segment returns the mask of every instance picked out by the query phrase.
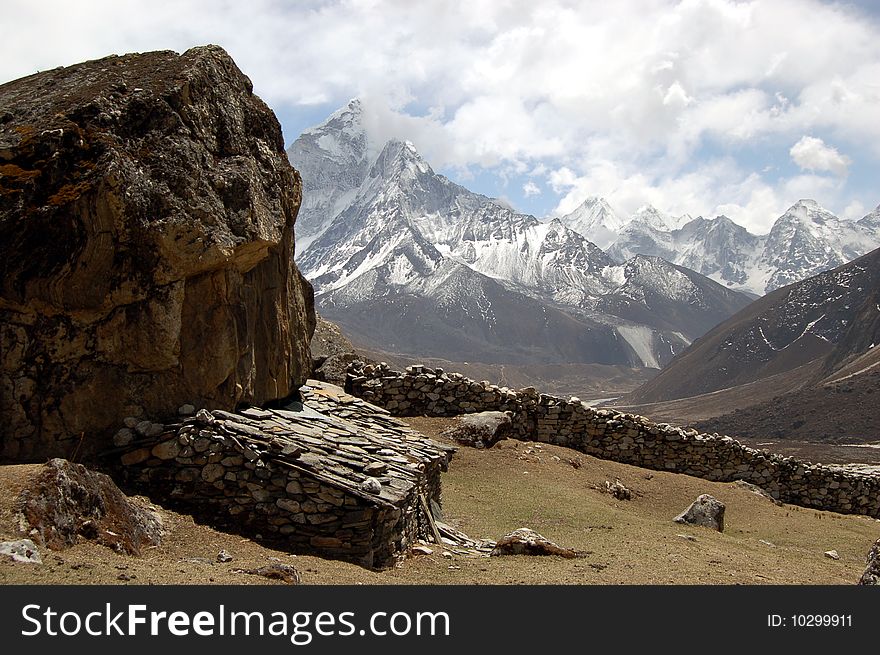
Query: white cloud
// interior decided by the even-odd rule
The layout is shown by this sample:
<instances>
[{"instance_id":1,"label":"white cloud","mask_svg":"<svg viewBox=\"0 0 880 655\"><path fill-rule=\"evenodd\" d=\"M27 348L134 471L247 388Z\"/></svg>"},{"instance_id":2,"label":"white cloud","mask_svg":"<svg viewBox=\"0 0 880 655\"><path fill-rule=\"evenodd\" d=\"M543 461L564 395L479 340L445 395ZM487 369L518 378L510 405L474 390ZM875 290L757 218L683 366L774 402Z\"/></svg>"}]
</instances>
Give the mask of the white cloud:
<instances>
[{"instance_id":1,"label":"white cloud","mask_svg":"<svg viewBox=\"0 0 880 655\"><path fill-rule=\"evenodd\" d=\"M0 81L106 54L167 48L179 50L205 43L222 44L254 82L256 91L282 115L322 104L334 109L356 95L373 99L378 133L412 139L434 167L464 171L476 166L532 171L536 181L564 194L558 209L585 195L611 195L629 209L649 201L672 213L706 213L720 206L752 214L753 227L764 224L772 198L776 215L793 199L784 194L813 182L819 186L809 196L824 194L842 207L851 202L836 182L784 172L768 181L753 171L780 165L792 143L808 133L877 168L880 155L880 47L878 19L846 4L816 0L621 0L611 3L564 0L456 0L433 2L340 0L281 3L276 0L131 0L127 1L5 0L4 37L0 42ZM844 175L850 162L835 149L806 144L790 154L803 170ZM745 150L766 152L765 161L747 161ZM869 150L870 162L857 151Z\"/></svg>"},{"instance_id":2,"label":"white cloud","mask_svg":"<svg viewBox=\"0 0 880 655\"><path fill-rule=\"evenodd\" d=\"M522 186L524 197L530 197L540 195L542 192L539 186L532 181L528 181Z\"/></svg>"},{"instance_id":3,"label":"white cloud","mask_svg":"<svg viewBox=\"0 0 880 655\"><path fill-rule=\"evenodd\" d=\"M842 177L847 174L850 161L848 157L839 153L836 148L826 145L822 139L809 136L804 136L792 146L789 152L792 159L802 170L815 171L828 171Z\"/></svg>"}]
</instances>

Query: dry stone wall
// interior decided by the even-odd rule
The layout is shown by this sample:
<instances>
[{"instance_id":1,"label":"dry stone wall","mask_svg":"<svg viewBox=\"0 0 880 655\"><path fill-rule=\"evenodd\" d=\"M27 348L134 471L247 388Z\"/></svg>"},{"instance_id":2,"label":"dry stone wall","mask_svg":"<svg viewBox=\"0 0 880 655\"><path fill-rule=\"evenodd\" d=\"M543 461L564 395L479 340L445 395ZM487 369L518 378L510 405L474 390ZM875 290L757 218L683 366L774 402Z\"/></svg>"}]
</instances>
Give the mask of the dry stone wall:
<instances>
[{"instance_id":1,"label":"dry stone wall","mask_svg":"<svg viewBox=\"0 0 880 655\"><path fill-rule=\"evenodd\" d=\"M539 393L533 388L515 390L469 379L461 375L420 366L408 367L405 373L396 372L383 364L373 366L355 362L349 367L346 388L350 393L399 415L447 416L482 411L512 411L514 438L566 446L590 455L656 470L663 470L723 482L742 480L759 486L780 501L818 509L880 517L880 472L857 471L838 466L814 464L748 447L727 436L702 434L696 431L666 424L655 424L641 416L588 406L575 397L567 399Z\"/></svg>"},{"instance_id":2,"label":"dry stone wall","mask_svg":"<svg viewBox=\"0 0 880 655\"><path fill-rule=\"evenodd\" d=\"M300 391L304 400L281 409L245 409L236 413L204 409L173 424L142 423L117 433L117 441L125 444L112 455L126 483L159 502L182 506L215 526L261 537L291 551L314 553L355 562L371 568L389 567L417 539L427 539L431 533L428 513L431 502L440 505L440 472L446 469L454 449L426 439L383 411L343 392L339 387L311 380Z\"/></svg>"}]
</instances>

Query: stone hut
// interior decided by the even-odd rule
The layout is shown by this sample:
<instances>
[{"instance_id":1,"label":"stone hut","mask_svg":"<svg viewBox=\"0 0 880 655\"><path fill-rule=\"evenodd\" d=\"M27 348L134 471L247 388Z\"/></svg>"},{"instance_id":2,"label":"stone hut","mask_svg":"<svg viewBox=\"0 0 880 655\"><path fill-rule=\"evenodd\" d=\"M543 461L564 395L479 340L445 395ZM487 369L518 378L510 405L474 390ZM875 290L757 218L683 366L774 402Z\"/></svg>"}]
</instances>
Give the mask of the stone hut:
<instances>
[{"instance_id":1,"label":"stone hut","mask_svg":"<svg viewBox=\"0 0 880 655\"><path fill-rule=\"evenodd\" d=\"M316 553L374 568L387 568L417 539L431 536L431 504L441 504L440 473L446 470L454 449L427 439L384 411L352 396L329 384L312 380L300 389L302 400L276 409L249 408L236 412L202 410L171 425L139 424L136 429L153 436L138 436L114 455L128 484L160 502L185 508L213 525L254 536L290 551ZM132 435L131 429L122 429L123 439Z\"/></svg>"}]
</instances>

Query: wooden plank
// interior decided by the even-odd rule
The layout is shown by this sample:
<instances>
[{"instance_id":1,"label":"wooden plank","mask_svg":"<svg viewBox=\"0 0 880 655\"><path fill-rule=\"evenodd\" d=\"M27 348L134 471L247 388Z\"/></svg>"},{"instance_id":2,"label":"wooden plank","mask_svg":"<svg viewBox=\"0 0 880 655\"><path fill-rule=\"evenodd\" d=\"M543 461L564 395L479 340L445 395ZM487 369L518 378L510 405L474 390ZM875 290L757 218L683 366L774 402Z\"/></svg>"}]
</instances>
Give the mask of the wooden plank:
<instances>
[{"instance_id":1,"label":"wooden plank","mask_svg":"<svg viewBox=\"0 0 880 655\"><path fill-rule=\"evenodd\" d=\"M444 546L443 541L424 494L420 492L419 497L422 507L426 515L434 537L435 543L440 546Z\"/></svg>"}]
</instances>

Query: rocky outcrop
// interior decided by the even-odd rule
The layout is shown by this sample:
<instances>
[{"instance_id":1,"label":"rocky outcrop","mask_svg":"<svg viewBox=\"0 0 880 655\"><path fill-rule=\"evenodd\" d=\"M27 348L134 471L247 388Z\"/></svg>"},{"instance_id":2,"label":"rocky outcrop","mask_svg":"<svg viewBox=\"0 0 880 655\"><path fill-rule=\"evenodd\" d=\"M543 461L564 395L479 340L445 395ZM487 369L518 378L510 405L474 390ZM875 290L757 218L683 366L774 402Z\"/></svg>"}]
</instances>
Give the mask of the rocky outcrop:
<instances>
[{"instance_id":1,"label":"rocky outcrop","mask_svg":"<svg viewBox=\"0 0 880 655\"><path fill-rule=\"evenodd\" d=\"M344 384L348 366L354 361L364 359L356 352L352 343L343 333L338 325L316 314L316 325L310 346L313 366L312 378L332 383L340 386Z\"/></svg>"},{"instance_id":2,"label":"rocky outcrop","mask_svg":"<svg viewBox=\"0 0 880 655\"><path fill-rule=\"evenodd\" d=\"M313 292L293 264L293 226L301 198L301 181L284 154L281 129L272 111L253 93L251 82L220 47L207 45L179 54L168 51L110 57L41 73L0 86L0 414L0 457L22 461L101 450L123 416L164 417L184 403L229 410L241 403L257 404L289 396L304 382L310 372L309 340L314 327Z\"/></svg>"},{"instance_id":3,"label":"rocky outcrop","mask_svg":"<svg viewBox=\"0 0 880 655\"><path fill-rule=\"evenodd\" d=\"M79 464L56 458L49 461L21 492L17 500L15 509L19 517L20 529L42 546L55 550L60 550L74 545L81 539L91 540L120 552L139 555L145 547L161 544L162 530L160 521L152 512L129 499L107 475L92 471Z\"/></svg>"}]
</instances>

